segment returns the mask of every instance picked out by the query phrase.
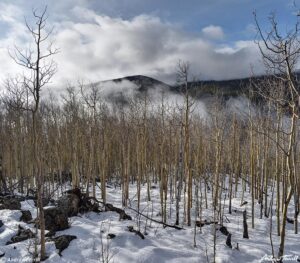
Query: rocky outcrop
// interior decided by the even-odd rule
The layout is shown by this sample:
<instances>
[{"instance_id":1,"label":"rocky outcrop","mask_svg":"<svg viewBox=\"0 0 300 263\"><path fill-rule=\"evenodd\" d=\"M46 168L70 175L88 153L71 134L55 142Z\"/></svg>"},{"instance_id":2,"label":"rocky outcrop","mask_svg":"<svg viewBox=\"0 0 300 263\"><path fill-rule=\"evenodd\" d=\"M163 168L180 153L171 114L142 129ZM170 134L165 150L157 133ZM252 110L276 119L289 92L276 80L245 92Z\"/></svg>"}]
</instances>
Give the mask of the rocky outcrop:
<instances>
[{"instance_id":1,"label":"rocky outcrop","mask_svg":"<svg viewBox=\"0 0 300 263\"><path fill-rule=\"evenodd\" d=\"M7 245L23 241L28 239L36 237L35 236L35 235L30 229L26 229L19 225L18 227L18 231L16 235L11 238L12 239L5 244Z\"/></svg>"},{"instance_id":2,"label":"rocky outcrop","mask_svg":"<svg viewBox=\"0 0 300 263\"><path fill-rule=\"evenodd\" d=\"M69 228L68 218L67 213L63 210L59 208L55 207L52 207L44 209L45 227L46 230L54 231L58 231L63 230Z\"/></svg>"},{"instance_id":3,"label":"rocky outcrop","mask_svg":"<svg viewBox=\"0 0 300 263\"><path fill-rule=\"evenodd\" d=\"M54 240L56 249L60 250L59 251L58 255L62 256L61 253L61 252L67 248L68 248L69 245L71 241L77 238L76 236L72 235L61 235L63 236L59 236L53 239Z\"/></svg>"},{"instance_id":4,"label":"rocky outcrop","mask_svg":"<svg viewBox=\"0 0 300 263\"><path fill-rule=\"evenodd\" d=\"M22 216L21 214L20 221L22 221L26 223L30 223L32 220L32 216L30 211L28 210L21 210Z\"/></svg>"},{"instance_id":5,"label":"rocky outcrop","mask_svg":"<svg viewBox=\"0 0 300 263\"><path fill-rule=\"evenodd\" d=\"M57 203L58 207L66 212L68 216L75 216L79 213L83 213L92 211L97 212L99 212L99 205L95 198L91 197L90 197L86 194L81 192L80 188L75 188L70 190L66 191L66 195L60 197Z\"/></svg>"},{"instance_id":6,"label":"rocky outcrop","mask_svg":"<svg viewBox=\"0 0 300 263\"><path fill-rule=\"evenodd\" d=\"M59 209L62 209L69 217L77 215L79 210L80 201L80 197L79 197L75 194L68 194L59 198L57 204Z\"/></svg>"},{"instance_id":7,"label":"rocky outcrop","mask_svg":"<svg viewBox=\"0 0 300 263\"><path fill-rule=\"evenodd\" d=\"M21 208L21 201L23 201L26 199L21 197L15 196L3 196L5 197L0 197L0 210L4 209L15 210L20 210Z\"/></svg>"}]
</instances>

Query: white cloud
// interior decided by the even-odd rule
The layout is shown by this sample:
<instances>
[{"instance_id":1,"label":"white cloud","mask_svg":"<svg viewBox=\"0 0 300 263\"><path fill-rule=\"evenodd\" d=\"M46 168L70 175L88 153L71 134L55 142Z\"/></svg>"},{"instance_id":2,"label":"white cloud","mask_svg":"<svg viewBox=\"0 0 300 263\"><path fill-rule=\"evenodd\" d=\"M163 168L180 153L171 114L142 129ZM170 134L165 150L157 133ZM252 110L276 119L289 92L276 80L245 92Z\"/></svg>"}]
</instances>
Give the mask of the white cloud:
<instances>
[{"instance_id":1,"label":"white cloud","mask_svg":"<svg viewBox=\"0 0 300 263\"><path fill-rule=\"evenodd\" d=\"M210 25L202 29L203 34L207 37L211 39L219 40L223 39L225 35L224 34L223 30L220 26Z\"/></svg>"},{"instance_id":2,"label":"white cloud","mask_svg":"<svg viewBox=\"0 0 300 263\"><path fill-rule=\"evenodd\" d=\"M59 86L69 81L73 82L82 79L89 81L97 81L120 77L128 75L142 74L157 78L171 83L175 81L175 68L179 59L189 61L192 68L192 74L199 76L203 79L225 79L250 76L250 65L254 65L261 70L258 65L259 56L256 46L251 42L239 41L234 44L220 47L211 42L212 37L219 39L224 36L222 29L215 26L206 27L203 37L193 36L183 32L176 26L163 21L157 17L149 15L140 15L130 19L115 18L98 14L91 10L75 7L72 12L79 19L75 20L55 21L55 46L59 47L61 52L54 57L58 65L58 70L54 80L54 85ZM11 26L5 39L0 39L0 52L2 59L0 67L0 78L4 78L7 73L15 74L16 69L14 63L8 56L6 47L15 42L27 46L24 42L24 28L23 21L17 21L13 18L15 26ZM207 34L210 34L209 40Z\"/></svg>"},{"instance_id":3,"label":"white cloud","mask_svg":"<svg viewBox=\"0 0 300 263\"><path fill-rule=\"evenodd\" d=\"M11 23L16 21L16 17L17 19L21 14L22 16L22 11L17 6L10 4L8 4L0 3L0 21L8 22Z\"/></svg>"}]
</instances>

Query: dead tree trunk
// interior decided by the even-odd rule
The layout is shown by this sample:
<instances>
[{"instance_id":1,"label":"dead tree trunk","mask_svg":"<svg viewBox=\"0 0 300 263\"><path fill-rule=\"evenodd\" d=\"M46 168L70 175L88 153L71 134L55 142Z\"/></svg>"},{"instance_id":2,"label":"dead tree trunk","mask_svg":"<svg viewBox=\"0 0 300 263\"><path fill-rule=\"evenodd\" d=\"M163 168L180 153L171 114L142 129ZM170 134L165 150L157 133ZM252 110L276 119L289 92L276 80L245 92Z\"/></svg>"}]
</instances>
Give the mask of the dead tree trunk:
<instances>
[{"instance_id":1,"label":"dead tree trunk","mask_svg":"<svg viewBox=\"0 0 300 263\"><path fill-rule=\"evenodd\" d=\"M249 238L248 233L247 216L247 212L245 209L243 212L243 238L249 239L247 238Z\"/></svg>"}]
</instances>

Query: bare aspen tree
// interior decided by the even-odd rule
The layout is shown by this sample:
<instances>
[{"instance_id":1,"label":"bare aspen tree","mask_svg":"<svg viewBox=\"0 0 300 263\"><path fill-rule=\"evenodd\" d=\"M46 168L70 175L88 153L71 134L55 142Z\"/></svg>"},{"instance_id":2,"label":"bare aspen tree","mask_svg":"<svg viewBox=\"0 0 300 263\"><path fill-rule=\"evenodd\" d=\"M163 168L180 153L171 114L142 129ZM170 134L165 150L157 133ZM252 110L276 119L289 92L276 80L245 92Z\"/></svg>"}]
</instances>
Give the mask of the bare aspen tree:
<instances>
[{"instance_id":1,"label":"bare aspen tree","mask_svg":"<svg viewBox=\"0 0 300 263\"><path fill-rule=\"evenodd\" d=\"M97 157L97 147L99 146L98 139L98 115L100 101L100 87L94 84L89 84L88 86L84 86L81 82L80 85L81 95L90 112L90 117L91 121L89 127L90 125L89 158L88 163L88 167L87 194L89 191L89 184L92 179L92 191L93 197L96 197L96 178L98 174L99 170Z\"/></svg>"},{"instance_id":2,"label":"bare aspen tree","mask_svg":"<svg viewBox=\"0 0 300 263\"><path fill-rule=\"evenodd\" d=\"M300 100L297 82L295 75L295 66L299 59L300 47L298 40L299 34L299 22L298 17L293 29L284 34L280 32L274 13L269 19L271 27L269 31L263 32L255 13L254 15L259 36L261 41L258 44L265 64L270 73L272 73L274 77L285 82L285 89L284 96L280 98L276 98L276 100L287 113L289 117L289 122L285 134L285 143L281 149L285 156L286 175L287 190L286 195L283 199L283 209L280 233L280 242L278 254L278 257L282 257L284 252L285 239L286 223L288 207L292 197L295 193L295 180L296 176L295 171L295 161L294 157L296 145L295 137L297 133L299 114L299 106Z\"/></svg>"},{"instance_id":3,"label":"bare aspen tree","mask_svg":"<svg viewBox=\"0 0 300 263\"><path fill-rule=\"evenodd\" d=\"M177 162L178 162L176 174L177 187L176 196L176 223L174 224L178 225L179 223L179 207L181 199L181 195L183 186L183 144L183 126L181 120L180 121L180 130L179 137L178 141L180 141L175 145L177 145L179 154L178 153Z\"/></svg>"},{"instance_id":4,"label":"bare aspen tree","mask_svg":"<svg viewBox=\"0 0 300 263\"><path fill-rule=\"evenodd\" d=\"M249 110L250 126L250 146L249 144L250 152L250 165L249 165L251 180L251 224L252 228L254 228L255 224L255 216L254 212L255 204L255 170L254 165L255 167L255 161L254 157L255 153L255 148L254 135L253 122L252 115L253 115L251 110L250 103L248 106Z\"/></svg>"},{"instance_id":5,"label":"bare aspen tree","mask_svg":"<svg viewBox=\"0 0 300 263\"><path fill-rule=\"evenodd\" d=\"M79 129L79 125L80 115L79 117L80 110L78 94L74 87L68 86L66 90L66 95L61 95L64 102L63 109L65 116L66 122L66 126L64 130L64 135L66 143L67 142L69 154L66 155L66 158L69 160L67 170L71 174L72 178L72 184L73 188L79 188L79 162L78 153L79 143L80 143L78 139L80 130Z\"/></svg>"},{"instance_id":6,"label":"bare aspen tree","mask_svg":"<svg viewBox=\"0 0 300 263\"><path fill-rule=\"evenodd\" d=\"M0 188L4 193L7 192L8 188L7 190L7 184L3 173L2 162L2 156L0 156L0 176L1 184L1 188Z\"/></svg>"},{"instance_id":7,"label":"bare aspen tree","mask_svg":"<svg viewBox=\"0 0 300 263\"><path fill-rule=\"evenodd\" d=\"M194 103L189 93L189 74L190 66L188 62L179 61L178 65L177 76L178 81L181 86L181 89L184 96L184 115L183 119L184 135L184 171L187 188L187 210L186 208L187 225L190 226L191 224L191 219L192 197L192 174L190 166L190 118L192 107Z\"/></svg>"},{"instance_id":8,"label":"bare aspen tree","mask_svg":"<svg viewBox=\"0 0 300 263\"><path fill-rule=\"evenodd\" d=\"M41 160L39 156L39 150L37 128L37 124L39 116L39 112L41 92L42 88L48 84L56 71L56 66L53 60L49 59L59 51L53 48L52 43L48 41L53 29L46 31L47 13L47 7L40 14L36 11L33 11L34 20L36 20L34 28L26 21L26 25L28 32L32 37L35 45L33 49L23 50L17 47L15 48L13 52L10 52L11 56L17 64L27 69L28 73L23 76L23 84L31 97L29 108L24 108L32 113L32 133L33 155L33 175L37 180L37 192L39 216L39 224L41 232L41 247L40 260L42 261L46 259L45 243L45 228L43 206L42 200L43 192L43 182L44 176L41 169ZM45 44L48 47L45 49Z\"/></svg>"}]
</instances>

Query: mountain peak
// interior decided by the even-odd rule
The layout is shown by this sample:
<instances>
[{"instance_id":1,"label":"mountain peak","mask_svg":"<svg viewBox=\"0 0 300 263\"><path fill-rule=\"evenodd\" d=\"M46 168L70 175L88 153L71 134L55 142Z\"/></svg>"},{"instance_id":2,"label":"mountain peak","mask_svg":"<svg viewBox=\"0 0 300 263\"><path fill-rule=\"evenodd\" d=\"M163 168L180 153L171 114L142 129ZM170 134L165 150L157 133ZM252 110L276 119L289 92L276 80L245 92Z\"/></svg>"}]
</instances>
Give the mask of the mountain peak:
<instances>
[{"instance_id":1,"label":"mountain peak","mask_svg":"<svg viewBox=\"0 0 300 263\"><path fill-rule=\"evenodd\" d=\"M141 91L146 91L150 88L151 89L159 88L161 89L165 89L169 90L170 88L170 86L163 82L148 76L142 75L133 75L131 76L126 76L126 77L109 80L116 83L121 82L125 80L129 81L137 85L140 92Z\"/></svg>"}]
</instances>

